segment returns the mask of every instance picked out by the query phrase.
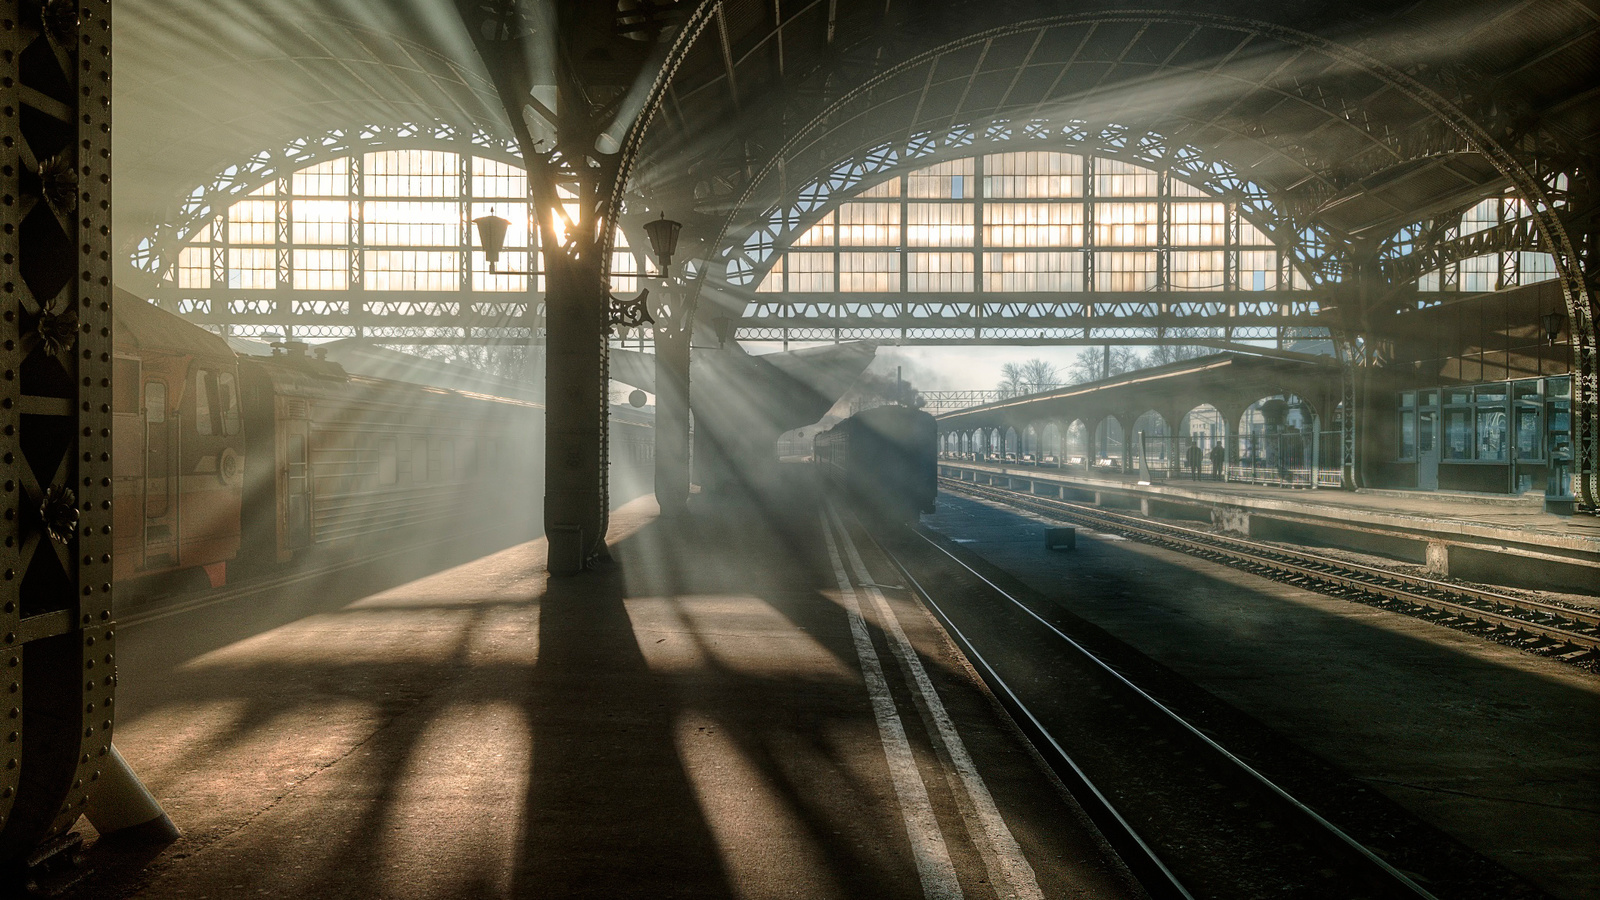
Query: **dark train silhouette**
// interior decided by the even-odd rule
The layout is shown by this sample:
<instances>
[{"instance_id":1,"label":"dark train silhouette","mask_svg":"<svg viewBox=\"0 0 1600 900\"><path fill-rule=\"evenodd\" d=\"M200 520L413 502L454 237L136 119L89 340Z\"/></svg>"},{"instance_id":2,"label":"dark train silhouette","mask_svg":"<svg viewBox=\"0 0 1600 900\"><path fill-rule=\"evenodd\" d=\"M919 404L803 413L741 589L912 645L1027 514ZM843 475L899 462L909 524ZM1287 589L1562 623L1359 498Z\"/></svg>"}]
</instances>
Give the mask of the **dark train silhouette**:
<instances>
[{"instance_id":1,"label":"dark train silhouette","mask_svg":"<svg viewBox=\"0 0 1600 900\"><path fill-rule=\"evenodd\" d=\"M203 573L212 587L226 583L231 565L255 568L286 564L317 548L363 539L451 533L460 527L537 516L542 502L544 408L537 403L351 374L338 365L308 354L304 344L286 343L272 356L236 355L226 340L120 290L115 307L113 402L114 580L177 580ZM612 465L645 468L652 462L653 438L649 425L612 421Z\"/></svg>"},{"instance_id":2,"label":"dark train silhouette","mask_svg":"<svg viewBox=\"0 0 1600 900\"><path fill-rule=\"evenodd\" d=\"M904 406L883 406L862 411L814 437L813 457L824 479L867 516L877 521L915 523L921 513L933 513L937 491L936 424L931 414Z\"/></svg>"}]
</instances>

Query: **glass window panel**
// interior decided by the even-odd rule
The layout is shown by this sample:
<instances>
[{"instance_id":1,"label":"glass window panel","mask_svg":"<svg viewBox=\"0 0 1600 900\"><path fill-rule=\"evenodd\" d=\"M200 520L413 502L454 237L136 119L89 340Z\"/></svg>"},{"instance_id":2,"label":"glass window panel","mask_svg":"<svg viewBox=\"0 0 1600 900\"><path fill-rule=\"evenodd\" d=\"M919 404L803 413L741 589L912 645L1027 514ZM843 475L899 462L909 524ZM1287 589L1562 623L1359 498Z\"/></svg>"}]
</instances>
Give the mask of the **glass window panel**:
<instances>
[{"instance_id":1,"label":"glass window panel","mask_svg":"<svg viewBox=\"0 0 1600 900\"><path fill-rule=\"evenodd\" d=\"M269 181L256 189L249 192L248 196L257 197L270 197L276 195L276 181Z\"/></svg>"},{"instance_id":2,"label":"glass window panel","mask_svg":"<svg viewBox=\"0 0 1600 900\"><path fill-rule=\"evenodd\" d=\"M1501 201L1497 197L1480 202L1465 213L1462 218L1459 233L1463 237L1498 225Z\"/></svg>"},{"instance_id":3,"label":"glass window panel","mask_svg":"<svg viewBox=\"0 0 1600 900\"><path fill-rule=\"evenodd\" d=\"M925 253L909 253L907 261L907 290L916 291L971 292L974 286L974 254L957 252Z\"/></svg>"},{"instance_id":4,"label":"glass window panel","mask_svg":"<svg viewBox=\"0 0 1600 900\"><path fill-rule=\"evenodd\" d=\"M974 158L968 158L935 164L905 175L905 195L910 198L933 199L968 199L974 196Z\"/></svg>"},{"instance_id":5,"label":"glass window panel","mask_svg":"<svg viewBox=\"0 0 1600 900\"><path fill-rule=\"evenodd\" d=\"M343 200L311 200L295 199L290 203L291 239L297 245L348 245L350 240L349 228L351 213L351 203Z\"/></svg>"},{"instance_id":6,"label":"glass window panel","mask_svg":"<svg viewBox=\"0 0 1600 900\"><path fill-rule=\"evenodd\" d=\"M894 198L900 196L900 178L892 178L860 192L857 196L865 198Z\"/></svg>"},{"instance_id":7,"label":"glass window panel","mask_svg":"<svg viewBox=\"0 0 1600 900\"><path fill-rule=\"evenodd\" d=\"M383 438L378 441L378 450L377 483L381 485L392 485L398 482L398 460L397 441L393 438Z\"/></svg>"},{"instance_id":8,"label":"glass window panel","mask_svg":"<svg viewBox=\"0 0 1600 900\"><path fill-rule=\"evenodd\" d=\"M1405 412L1400 415L1400 438L1399 459L1411 459L1415 457L1416 449L1416 416L1414 412Z\"/></svg>"},{"instance_id":9,"label":"glass window panel","mask_svg":"<svg viewBox=\"0 0 1600 900\"><path fill-rule=\"evenodd\" d=\"M1172 288L1176 290L1222 290L1225 282L1224 264L1226 255L1224 251L1171 250L1169 256L1169 277Z\"/></svg>"},{"instance_id":10,"label":"glass window panel","mask_svg":"<svg viewBox=\"0 0 1600 900\"><path fill-rule=\"evenodd\" d=\"M1266 233L1248 220L1241 217L1239 221L1239 244L1246 247L1255 246L1273 246L1274 242L1268 237Z\"/></svg>"},{"instance_id":11,"label":"glass window panel","mask_svg":"<svg viewBox=\"0 0 1600 900\"><path fill-rule=\"evenodd\" d=\"M256 244L273 244L275 240L275 216L276 200L243 200L234 204L228 211L228 241L233 245Z\"/></svg>"},{"instance_id":12,"label":"glass window panel","mask_svg":"<svg viewBox=\"0 0 1600 900\"><path fill-rule=\"evenodd\" d=\"M1544 457L1541 435L1539 408L1522 407L1515 410L1516 424L1517 455L1519 459L1528 460L1540 459Z\"/></svg>"},{"instance_id":13,"label":"glass window panel","mask_svg":"<svg viewBox=\"0 0 1600 900\"><path fill-rule=\"evenodd\" d=\"M996 247L1077 247L1082 245L1083 227L1083 206L1079 203L985 203L983 212L985 245Z\"/></svg>"},{"instance_id":14,"label":"glass window panel","mask_svg":"<svg viewBox=\"0 0 1600 900\"><path fill-rule=\"evenodd\" d=\"M178 264L178 286L184 288L211 288L211 255L212 251L210 247L186 247L180 250Z\"/></svg>"},{"instance_id":15,"label":"glass window panel","mask_svg":"<svg viewBox=\"0 0 1600 900\"><path fill-rule=\"evenodd\" d=\"M300 170L291 176L291 194L303 197L321 197L346 196L350 193L349 172L349 157L342 157Z\"/></svg>"},{"instance_id":16,"label":"glass window panel","mask_svg":"<svg viewBox=\"0 0 1600 900\"><path fill-rule=\"evenodd\" d=\"M1172 246L1223 246L1226 242L1226 205L1219 202L1174 202L1169 205L1169 233Z\"/></svg>"},{"instance_id":17,"label":"glass window panel","mask_svg":"<svg viewBox=\"0 0 1600 900\"><path fill-rule=\"evenodd\" d=\"M1074 154L1039 151L1012 152L985 156L984 196L992 198L1062 198L1081 197L1083 193L1083 158Z\"/></svg>"},{"instance_id":18,"label":"glass window panel","mask_svg":"<svg viewBox=\"0 0 1600 900\"><path fill-rule=\"evenodd\" d=\"M793 241L792 246L801 246L830 247L834 246L835 224L835 214L831 212Z\"/></svg>"},{"instance_id":19,"label":"glass window panel","mask_svg":"<svg viewBox=\"0 0 1600 900\"><path fill-rule=\"evenodd\" d=\"M348 288L349 254L347 249L297 249L292 254L294 288L306 290L344 290Z\"/></svg>"},{"instance_id":20,"label":"glass window panel","mask_svg":"<svg viewBox=\"0 0 1600 900\"><path fill-rule=\"evenodd\" d=\"M1110 159L1096 158L1095 190L1098 197L1154 197L1158 195L1159 174L1148 168Z\"/></svg>"},{"instance_id":21,"label":"glass window panel","mask_svg":"<svg viewBox=\"0 0 1600 900\"><path fill-rule=\"evenodd\" d=\"M755 289L757 293L774 293L783 291L784 255L779 255L775 261L773 266Z\"/></svg>"},{"instance_id":22,"label":"glass window panel","mask_svg":"<svg viewBox=\"0 0 1600 900\"><path fill-rule=\"evenodd\" d=\"M527 177L523 169L503 163L475 156L472 160L471 193L476 198L501 198L524 200L528 197Z\"/></svg>"},{"instance_id":23,"label":"glass window panel","mask_svg":"<svg viewBox=\"0 0 1600 900\"><path fill-rule=\"evenodd\" d=\"M1495 290L1499 275L1499 254L1490 254L1462 260L1460 264L1459 290L1470 292L1487 292Z\"/></svg>"},{"instance_id":24,"label":"glass window panel","mask_svg":"<svg viewBox=\"0 0 1600 900\"><path fill-rule=\"evenodd\" d=\"M1177 177L1169 177L1169 191L1172 197L1186 197L1203 198L1211 196L1204 190Z\"/></svg>"},{"instance_id":25,"label":"glass window panel","mask_svg":"<svg viewBox=\"0 0 1600 900\"><path fill-rule=\"evenodd\" d=\"M631 250L625 247L621 249L614 249L611 255L611 289L615 292L633 294L639 291L638 266L637 258Z\"/></svg>"},{"instance_id":26,"label":"glass window panel","mask_svg":"<svg viewBox=\"0 0 1600 900\"><path fill-rule=\"evenodd\" d=\"M1472 431L1472 409L1450 409L1445 412L1445 423L1444 454L1446 459L1459 460L1471 459L1473 450Z\"/></svg>"},{"instance_id":27,"label":"glass window panel","mask_svg":"<svg viewBox=\"0 0 1600 900\"><path fill-rule=\"evenodd\" d=\"M461 277L459 252L453 251L394 250L365 250L363 260L365 288L376 291L407 290L437 291L459 289Z\"/></svg>"},{"instance_id":28,"label":"glass window panel","mask_svg":"<svg viewBox=\"0 0 1600 900\"><path fill-rule=\"evenodd\" d=\"M784 257L788 272L788 288L790 292L832 292L834 288L834 254L830 252L790 252Z\"/></svg>"},{"instance_id":29,"label":"glass window panel","mask_svg":"<svg viewBox=\"0 0 1600 900\"><path fill-rule=\"evenodd\" d=\"M1275 290L1279 284L1278 265L1278 257L1276 251L1240 251L1238 255L1239 261L1239 287L1244 290Z\"/></svg>"},{"instance_id":30,"label":"glass window panel","mask_svg":"<svg viewBox=\"0 0 1600 900\"><path fill-rule=\"evenodd\" d=\"M497 271L492 274L488 271L488 262L482 251L475 248L471 255L472 275L471 281L473 291L498 292L524 292L528 290L528 271L529 253L525 250L510 250L501 252L497 265Z\"/></svg>"},{"instance_id":31,"label":"glass window panel","mask_svg":"<svg viewBox=\"0 0 1600 900\"><path fill-rule=\"evenodd\" d=\"M461 242L462 205L451 202L400 201L365 201L363 205L364 243L368 246L459 246Z\"/></svg>"},{"instance_id":32,"label":"glass window panel","mask_svg":"<svg viewBox=\"0 0 1600 900\"><path fill-rule=\"evenodd\" d=\"M239 289L270 289L276 287L276 274L275 251L271 249L245 249L233 248L228 250L228 287Z\"/></svg>"},{"instance_id":33,"label":"glass window panel","mask_svg":"<svg viewBox=\"0 0 1600 900\"><path fill-rule=\"evenodd\" d=\"M1095 252L1095 289L1099 291L1152 291L1156 285L1156 252Z\"/></svg>"},{"instance_id":34,"label":"glass window panel","mask_svg":"<svg viewBox=\"0 0 1600 900\"><path fill-rule=\"evenodd\" d=\"M991 252L984 254L984 290L994 292L1082 291L1084 286L1084 255L1080 252Z\"/></svg>"},{"instance_id":35,"label":"glass window panel","mask_svg":"<svg viewBox=\"0 0 1600 900\"><path fill-rule=\"evenodd\" d=\"M1491 461L1504 461L1507 457L1507 439L1508 418L1504 409L1479 409L1477 413L1477 459Z\"/></svg>"},{"instance_id":36,"label":"glass window panel","mask_svg":"<svg viewBox=\"0 0 1600 900\"><path fill-rule=\"evenodd\" d=\"M839 292L893 292L899 290L900 280L899 254L895 252L841 252L839 256Z\"/></svg>"},{"instance_id":37,"label":"glass window panel","mask_svg":"<svg viewBox=\"0 0 1600 900\"><path fill-rule=\"evenodd\" d=\"M968 203L912 203L907 206L906 240L907 246L932 247L972 247L974 240L974 217L975 205Z\"/></svg>"},{"instance_id":38,"label":"glass window panel","mask_svg":"<svg viewBox=\"0 0 1600 900\"><path fill-rule=\"evenodd\" d=\"M1157 245L1158 229L1158 203L1096 203L1094 210L1094 240L1097 246L1153 247Z\"/></svg>"},{"instance_id":39,"label":"glass window panel","mask_svg":"<svg viewBox=\"0 0 1600 900\"><path fill-rule=\"evenodd\" d=\"M900 219L900 205L896 203L870 202L854 202L841 205L838 210L839 246L898 247L901 242Z\"/></svg>"},{"instance_id":40,"label":"glass window panel","mask_svg":"<svg viewBox=\"0 0 1600 900\"><path fill-rule=\"evenodd\" d=\"M1508 394L1507 385L1503 383L1481 385L1474 389L1474 399L1479 402L1503 402Z\"/></svg>"},{"instance_id":41,"label":"glass window panel","mask_svg":"<svg viewBox=\"0 0 1600 900\"><path fill-rule=\"evenodd\" d=\"M459 156L454 152L412 149L365 153L363 161L363 191L368 197L424 197L453 198L459 196Z\"/></svg>"},{"instance_id":42,"label":"glass window panel","mask_svg":"<svg viewBox=\"0 0 1600 900\"><path fill-rule=\"evenodd\" d=\"M1525 285L1555 278L1556 274L1553 256L1545 253L1520 252L1517 261L1518 283Z\"/></svg>"}]
</instances>

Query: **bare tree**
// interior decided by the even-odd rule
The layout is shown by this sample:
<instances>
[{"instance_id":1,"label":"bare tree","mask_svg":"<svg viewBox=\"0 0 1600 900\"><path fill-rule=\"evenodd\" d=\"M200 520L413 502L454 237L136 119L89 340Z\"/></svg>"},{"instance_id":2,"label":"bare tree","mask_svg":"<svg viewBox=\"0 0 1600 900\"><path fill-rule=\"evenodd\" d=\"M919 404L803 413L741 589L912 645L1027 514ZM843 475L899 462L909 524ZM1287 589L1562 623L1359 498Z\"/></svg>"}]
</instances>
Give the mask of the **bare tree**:
<instances>
[{"instance_id":1,"label":"bare tree","mask_svg":"<svg viewBox=\"0 0 1600 900\"><path fill-rule=\"evenodd\" d=\"M1061 380L1058 367L1039 358L1033 358L1022 364L1021 373L1024 382L1030 392L1036 392L1050 389L1059 386Z\"/></svg>"},{"instance_id":2,"label":"bare tree","mask_svg":"<svg viewBox=\"0 0 1600 900\"><path fill-rule=\"evenodd\" d=\"M1208 348L1190 345L1160 345L1152 348L1145 358L1141 367L1151 367L1196 358L1218 352Z\"/></svg>"},{"instance_id":3,"label":"bare tree","mask_svg":"<svg viewBox=\"0 0 1600 900\"><path fill-rule=\"evenodd\" d=\"M1121 346L1098 348L1089 348L1079 352L1067 371L1067 378L1072 383L1081 383L1099 380L1138 369L1142 367L1142 361L1139 355L1130 348Z\"/></svg>"},{"instance_id":4,"label":"bare tree","mask_svg":"<svg viewBox=\"0 0 1600 900\"><path fill-rule=\"evenodd\" d=\"M1002 398L1007 398L1020 395L1025 393L1025 379L1022 365L1008 362L1002 365L1001 371L1002 379L998 386L998 390Z\"/></svg>"}]
</instances>

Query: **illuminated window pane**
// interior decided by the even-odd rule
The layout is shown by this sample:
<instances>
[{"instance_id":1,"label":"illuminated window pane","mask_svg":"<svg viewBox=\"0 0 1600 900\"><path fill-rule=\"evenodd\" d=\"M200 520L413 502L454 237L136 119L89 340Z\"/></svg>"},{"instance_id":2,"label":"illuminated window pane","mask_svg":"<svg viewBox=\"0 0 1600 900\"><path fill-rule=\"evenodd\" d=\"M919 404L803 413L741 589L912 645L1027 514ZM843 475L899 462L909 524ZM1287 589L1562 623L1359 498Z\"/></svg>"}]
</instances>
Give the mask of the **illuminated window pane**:
<instances>
[{"instance_id":1,"label":"illuminated window pane","mask_svg":"<svg viewBox=\"0 0 1600 900\"><path fill-rule=\"evenodd\" d=\"M370 246L459 246L461 241L461 204L452 202L389 201L366 201L363 205L365 243Z\"/></svg>"},{"instance_id":2,"label":"illuminated window pane","mask_svg":"<svg viewBox=\"0 0 1600 900\"><path fill-rule=\"evenodd\" d=\"M243 200L234 204L228 211L228 242L235 245L254 244L272 244L275 240L275 216L276 200Z\"/></svg>"},{"instance_id":3,"label":"illuminated window pane","mask_svg":"<svg viewBox=\"0 0 1600 900\"><path fill-rule=\"evenodd\" d=\"M907 289L912 291L970 292L974 288L974 253L943 252L939 253L909 253L907 261Z\"/></svg>"},{"instance_id":4,"label":"illuminated window pane","mask_svg":"<svg viewBox=\"0 0 1600 900\"><path fill-rule=\"evenodd\" d=\"M1462 260L1460 264L1460 290L1470 292L1485 292L1495 290L1499 272L1499 258L1496 253Z\"/></svg>"},{"instance_id":5,"label":"illuminated window pane","mask_svg":"<svg viewBox=\"0 0 1600 900\"><path fill-rule=\"evenodd\" d=\"M993 252L984 254L984 290L995 292L1083 291L1084 256L1078 252Z\"/></svg>"},{"instance_id":6,"label":"illuminated window pane","mask_svg":"<svg viewBox=\"0 0 1600 900\"><path fill-rule=\"evenodd\" d=\"M891 292L899 290L900 278L899 253L894 252L847 252L839 254L839 291L844 292Z\"/></svg>"},{"instance_id":7,"label":"illuminated window pane","mask_svg":"<svg viewBox=\"0 0 1600 900\"><path fill-rule=\"evenodd\" d=\"M1205 198L1211 196L1204 190L1176 177L1171 177L1169 181L1169 193L1174 197L1189 198Z\"/></svg>"},{"instance_id":8,"label":"illuminated window pane","mask_svg":"<svg viewBox=\"0 0 1600 900\"><path fill-rule=\"evenodd\" d=\"M1275 290L1278 285L1278 254L1274 251L1239 251L1239 287L1244 290Z\"/></svg>"},{"instance_id":9,"label":"illuminated window pane","mask_svg":"<svg viewBox=\"0 0 1600 900\"><path fill-rule=\"evenodd\" d=\"M501 252L497 265L497 271L493 274L489 273L487 260L481 250L475 249L471 255L472 275L471 282L473 291L502 292L525 292L528 288L528 254L526 250L509 250Z\"/></svg>"},{"instance_id":10,"label":"illuminated window pane","mask_svg":"<svg viewBox=\"0 0 1600 900\"><path fill-rule=\"evenodd\" d=\"M990 198L1060 198L1081 197L1083 192L1083 158L1073 154L1038 151L992 154L984 160L984 194Z\"/></svg>"},{"instance_id":11,"label":"illuminated window pane","mask_svg":"<svg viewBox=\"0 0 1600 900\"><path fill-rule=\"evenodd\" d=\"M1239 223L1239 242L1241 246L1271 246L1275 243L1257 226L1241 217Z\"/></svg>"},{"instance_id":12,"label":"illuminated window pane","mask_svg":"<svg viewBox=\"0 0 1600 900\"><path fill-rule=\"evenodd\" d=\"M476 157L472 161L472 178L471 193L476 198L504 198L518 200L526 200L528 196L526 173L521 169L497 161Z\"/></svg>"},{"instance_id":13,"label":"illuminated window pane","mask_svg":"<svg viewBox=\"0 0 1600 900\"><path fill-rule=\"evenodd\" d=\"M773 266L756 288L756 293L774 293L783 292L784 256L779 255Z\"/></svg>"},{"instance_id":14,"label":"illuminated window pane","mask_svg":"<svg viewBox=\"0 0 1600 900\"><path fill-rule=\"evenodd\" d=\"M864 198L894 198L900 196L900 178L891 178L861 192L857 196Z\"/></svg>"},{"instance_id":15,"label":"illuminated window pane","mask_svg":"<svg viewBox=\"0 0 1600 900\"><path fill-rule=\"evenodd\" d=\"M906 197L922 199L969 199L975 196L974 183L975 160L970 158L936 164L905 175Z\"/></svg>"},{"instance_id":16,"label":"illuminated window pane","mask_svg":"<svg viewBox=\"0 0 1600 900\"><path fill-rule=\"evenodd\" d=\"M240 289L271 289L276 287L276 251L269 249L243 249L236 248L228 250L228 287Z\"/></svg>"},{"instance_id":17,"label":"illuminated window pane","mask_svg":"<svg viewBox=\"0 0 1600 900\"><path fill-rule=\"evenodd\" d=\"M310 196L316 197L345 196L349 194L349 157L343 157L303 169L293 174L291 178L291 191L294 195L303 197Z\"/></svg>"},{"instance_id":18,"label":"illuminated window pane","mask_svg":"<svg viewBox=\"0 0 1600 900\"><path fill-rule=\"evenodd\" d=\"M1169 277L1172 290L1221 290L1225 285L1225 251L1172 250L1169 257Z\"/></svg>"},{"instance_id":19,"label":"illuminated window pane","mask_svg":"<svg viewBox=\"0 0 1600 900\"><path fill-rule=\"evenodd\" d=\"M1175 246L1223 246L1226 241L1226 208L1223 203L1176 202L1169 204L1169 223L1171 244Z\"/></svg>"},{"instance_id":20,"label":"illuminated window pane","mask_svg":"<svg viewBox=\"0 0 1600 900\"><path fill-rule=\"evenodd\" d=\"M838 209L839 245L846 246L891 247L900 245L900 205L896 203L868 202L853 202L844 204Z\"/></svg>"},{"instance_id":21,"label":"illuminated window pane","mask_svg":"<svg viewBox=\"0 0 1600 900\"><path fill-rule=\"evenodd\" d=\"M1158 173L1150 169L1116 160L1096 158L1095 190L1098 197L1155 197L1158 193Z\"/></svg>"},{"instance_id":22,"label":"illuminated window pane","mask_svg":"<svg viewBox=\"0 0 1600 900\"><path fill-rule=\"evenodd\" d=\"M363 191L369 197L421 197L451 198L459 196L459 155L453 152L418 150L396 150L365 153L363 161Z\"/></svg>"},{"instance_id":23,"label":"illuminated window pane","mask_svg":"<svg viewBox=\"0 0 1600 900\"><path fill-rule=\"evenodd\" d=\"M835 216L831 212L792 242L792 246L823 247L830 247L834 246Z\"/></svg>"},{"instance_id":24,"label":"illuminated window pane","mask_svg":"<svg viewBox=\"0 0 1600 900\"><path fill-rule=\"evenodd\" d=\"M631 294L635 294L639 291L638 262L632 251L624 245L620 250L614 247L611 257L611 288L614 292Z\"/></svg>"},{"instance_id":25,"label":"illuminated window pane","mask_svg":"<svg viewBox=\"0 0 1600 900\"><path fill-rule=\"evenodd\" d=\"M459 252L452 251L393 250L366 250L362 256L366 289L378 291L402 290L434 291L459 289L461 277Z\"/></svg>"},{"instance_id":26,"label":"illuminated window pane","mask_svg":"<svg viewBox=\"0 0 1600 900\"><path fill-rule=\"evenodd\" d=\"M1097 252L1094 259L1095 271L1095 289L1099 291L1152 291L1156 285L1156 252Z\"/></svg>"},{"instance_id":27,"label":"illuminated window pane","mask_svg":"<svg viewBox=\"0 0 1600 900\"><path fill-rule=\"evenodd\" d=\"M830 252L789 252L785 257L790 292L830 292L834 290L834 254Z\"/></svg>"},{"instance_id":28,"label":"illuminated window pane","mask_svg":"<svg viewBox=\"0 0 1600 900\"><path fill-rule=\"evenodd\" d=\"M1497 197L1480 202L1470 209L1463 215L1459 235L1464 236L1493 227L1499 224L1500 201Z\"/></svg>"},{"instance_id":29,"label":"illuminated window pane","mask_svg":"<svg viewBox=\"0 0 1600 900\"><path fill-rule=\"evenodd\" d=\"M937 247L969 247L973 245L974 235L974 205L966 203L914 203L907 206L907 218L906 241L908 246Z\"/></svg>"},{"instance_id":30,"label":"illuminated window pane","mask_svg":"<svg viewBox=\"0 0 1600 900\"><path fill-rule=\"evenodd\" d=\"M178 268L178 286L182 288L209 288L211 284L211 247L185 247L179 253Z\"/></svg>"},{"instance_id":31,"label":"illuminated window pane","mask_svg":"<svg viewBox=\"0 0 1600 900\"><path fill-rule=\"evenodd\" d=\"M293 288L308 290L344 290L348 288L349 257L347 249L319 249L311 250L295 249L292 254L293 270Z\"/></svg>"},{"instance_id":32,"label":"illuminated window pane","mask_svg":"<svg viewBox=\"0 0 1600 900\"><path fill-rule=\"evenodd\" d=\"M297 245L348 244L351 204L343 200L308 200L296 199L290 203L291 239Z\"/></svg>"},{"instance_id":33,"label":"illuminated window pane","mask_svg":"<svg viewBox=\"0 0 1600 900\"><path fill-rule=\"evenodd\" d=\"M1551 279L1556 276L1554 260L1552 255L1544 253L1521 252L1518 258L1518 283L1524 285Z\"/></svg>"},{"instance_id":34,"label":"illuminated window pane","mask_svg":"<svg viewBox=\"0 0 1600 900\"><path fill-rule=\"evenodd\" d=\"M1094 239L1097 246L1150 247L1156 246L1158 233L1158 203L1096 203L1094 211Z\"/></svg>"},{"instance_id":35,"label":"illuminated window pane","mask_svg":"<svg viewBox=\"0 0 1600 900\"><path fill-rule=\"evenodd\" d=\"M985 245L997 247L1074 247L1082 245L1083 227L1083 205L1078 203L986 203L983 212Z\"/></svg>"}]
</instances>

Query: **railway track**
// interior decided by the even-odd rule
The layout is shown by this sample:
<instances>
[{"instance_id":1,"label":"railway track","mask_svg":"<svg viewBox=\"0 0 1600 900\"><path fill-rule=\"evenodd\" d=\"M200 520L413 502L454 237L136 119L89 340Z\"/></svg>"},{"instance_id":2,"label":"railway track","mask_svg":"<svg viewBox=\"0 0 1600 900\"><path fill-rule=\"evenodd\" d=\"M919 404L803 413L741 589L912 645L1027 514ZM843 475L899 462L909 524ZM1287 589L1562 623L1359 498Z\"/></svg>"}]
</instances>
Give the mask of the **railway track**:
<instances>
[{"instance_id":1,"label":"railway track","mask_svg":"<svg viewBox=\"0 0 1600 900\"><path fill-rule=\"evenodd\" d=\"M1325 818L1210 736L1211 723L1194 724L1074 638L1046 609L1042 614L918 531L903 538L877 541L910 590L938 617L998 699L1078 799L1151 895L1158 898L1434 898L1408 873Z\"/></svg>"},{"instance_id":2,"label":"railway track","mask_svg":"<svg viewBox=\"0 0 1600 900\"><path fill-rule=\"evenodd\" d=\"M1076 503L941 477L941 488L996 501L1065 521L1114 532L1148 543L1175 549L1288 583L1367 602L1378 600L1451 626L1490 629L1486 635L1535 644L1524 649L1553 650L1572 661L1594 658L1600 649L1600 612L1581 610L1361 564L1300 550L1159 522Z\"/></svg>"}]
</instances>

